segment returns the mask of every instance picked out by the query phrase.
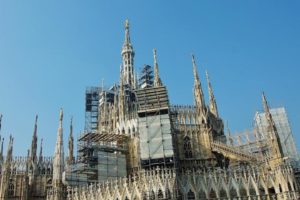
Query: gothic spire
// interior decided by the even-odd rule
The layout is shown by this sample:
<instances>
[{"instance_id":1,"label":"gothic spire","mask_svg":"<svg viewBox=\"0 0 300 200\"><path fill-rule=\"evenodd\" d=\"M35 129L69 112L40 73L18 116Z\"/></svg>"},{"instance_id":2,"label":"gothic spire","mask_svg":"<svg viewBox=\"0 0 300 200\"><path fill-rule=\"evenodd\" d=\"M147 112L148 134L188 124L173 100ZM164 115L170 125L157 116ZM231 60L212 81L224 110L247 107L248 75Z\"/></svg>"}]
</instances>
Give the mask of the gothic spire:
<instances>
[{"instance_id":1,"label":"gothic spire","mask_svg":"<svg viewBox=\"0 0 300 200\"><path fill-rule=\"evenodd\" d=\"M4 139L3 137L1 141L0 154L0 163L4 162L3 161L3 149L4 143Z\"/></svg>"},{"instance_id":2,"label":"gothic spire","mask_svg":"<svg viewBox=\"0 0 300 200\"><path fill-rule=\"evenodd\" d=\"M1 131L2 125L2 121L3 115L1 113L0 118L0 133Z\"/></svg>"},{"instance_id":3,"label":"gothic spire","mask_svg":"<svg viewBox=\"0 0 300 200\"><path fill-rule=\"evenodd\" d=\"M30 162L30 149L27 149L27 160L26 165L25 174L28 175Z\"/></svg>"},{"instance_id":4,"label":"gothic spire","mask_svg":"<svg viewBox=\"0 0 300 200\"><path fill-rule=\"evenodd\" d=\"M117 87L116 85L114 86L115 88L114 100L113 107L113 128L115 131L117 121L118 111L118 96L117 91Z\"/></svg>"},{"instance_id":5,"label":"gothic spire","mask_svg":"<svg viewBox=\"0 0 300 200\"><path fill-rule=\"evenodd\" d=\"M129 27L129 21L127 18L125 21L125 36L124 45L130 45L131 44L130 40Z\"/></svg>"},{"instance_id":6,"label":"gothic spire","mask_svg":"<svg viewBox=\"0 0 300 200\"><path fill-rule=\"evenodd\" d=\"M206 75L208 87L209 97L210 104L209 107L211 112L217 117L219 117L218 110L215 98L211 84L208 73L206 70Z\"/></svg>"},{"instance_id":7,"label":"gothic spire","mask_svg":"<svg viewBox=\"0 0 300 200\"><path fill-rule=\"evenodd\" d=\"M228 120L226 124L227 130L227 136L229 140L229 143L232 147L234 145L233 138L232 138L230 129L228 124Z\"/></svg>"},{"instance_id":8,"label":"gothic spire","mask_svg":"<svg viewBox=\"0 0 300 200\"><path fill-rule=\"evenodd\" d=\"M0 134L1 149L0 147L0 164L2 164L3 160L3 147L4 137L3 140ZM1 133L2 119L3 115L1 113L0 118L0 133Z\"/></svg>"},{"instance_id":9,"label":"gothic spire","mask_svg":"<svg viewBox=\"0 0 300 200\"><path fill-rule=\"evenodd\" d=\"M133 47L130 40L129 26L129 22L127 19L125 22L125 38L122 49L121 53L123 62L122 63L124 68L122 76L123 76L124 80L124 84L128 84L129 86L133 88L134 86L134 52Z\"/></svg>"},{"instance_id":10,"label":"gothic spire","mask_svg":"<svg viewBox=\"0 0 300 200\"><path fill-rule=\"evenodd\" d=\"M63 129L62 125L63 121L63 111L61 108L60 113L59 125L57 133L57 138L54 156L53 161L53 185L54 187L58 187L61 185L62 181L62 176L64 169L64 156L63 137Z\"/></svg>"},{"instance_id":11,"label":"gothic spire","mask_svg":"<svg viewBox=\"0 0 300 200\"><path fill-rule=\"evenodd\" d=\"M73 118L71 118L70 123L70 131L68 143L68 152L69 150L68 155L69 153L68 158L68 164L70 165L74 163L74 145L73 130Z\"/></svg>"},{"instance_id":12,"label":"gothic spire","mask_svg":"<svg viewBox=\"0 0 300 200\"><path fill-rule=\"evenodd\" d=\"M125 95L124 84L124 80L122 76L120 80L119 96L119 102L118 100L119 106L119 120L122 119L120 120L124 120L125 116Z\"/></svg>"},{"instance_id":13,"label":"gothic spire","mask_svg":"<svg viewBox=\"0 0 300 200\"><path fill-rule=\"evenodd\" d=\"M9 170L13 157L13 140L14 140L11 134L10 136L9 143L7 153L5 164L6 168L5 166L6 170Z\"/></svg>"},{"instance_id":14,"label":"gothic spire","mask_svg":"<svg viewBox=\"0 0 300 200\"><path fill-rule=\"evenodd\" d=\"M42 138L40 143L40 147L39 158L39 162L42 162L43 160L43 138Z\"/></svg>"},{"instance_id":15,"label":"gothic spire","mask_svg":"<svg viewBox=\"0 0 300 200\"><path fill-rule=\"evenodd\" d=\"M197 67L194 55L192 55L193 70L194 74L194 93L195 103L198 111L203 112L204 112L205 108L205 105L204 96L200 80L198 74Z\"/></svg>"},{"instance_id":16,"label":"gothic spire","mask_svg":"<svg viewBox=\"0 0 300 200\"><path fill-rule=\"evenodd\" d=\"M283 156L283 153L281 145L280 140L275 123L272 117L268 103L266 97L264 93L262 93L262 98L265 115L268 125L268 131L270 139L270 149L272 153L271 156L276 157L274 158L279 158Z\"/></svg>"},{"instance_id":17,"label":"gothic spire","mask_svg":"<svg viewBox=\"0 0 300 200\"><path fill-rule=\"evenodd\" d=\"M13 157L13 137L10 135L8 147L5 163L4 162L4 167L2 169L1 179L0 194L0 198L4 199L7 195L8 183L11 176L11 165Z\"/></svg>"},{"instance_id":18,"label":"gothic spire","mask_svg":"<svg viewBox=\"0 0 300 200\"><path fill-rule=\"evenodd\" d=\"M35 121L34 130L32 138L31 151L31 156L30 154L31 160L31 161L36 162L37 158L36 160L37 156L37 129L38 115L36 115Z\"/></svg>"},{"instance_id":19,"label":"gothic spire","mask_svg":"<svg viewBox=\"0 0 300 200\"><path fill-rule=\"evenodd\" d=\"M161 80L159 76L159 72L158 67L157 58L156 49L153 49L154 63L154 87L158 87L163 85L162 84Z\"/></svg>"},{"instance_id":20,"label":"gothic spire","mask_svg":"<svg viewBox=\"0 0 300 200\"><path fill-rule=\"evenodd\" d=\"M136 72L134 72L134 89L138 89L139 88L138 77Z\"/></svg>"}]
</instances>

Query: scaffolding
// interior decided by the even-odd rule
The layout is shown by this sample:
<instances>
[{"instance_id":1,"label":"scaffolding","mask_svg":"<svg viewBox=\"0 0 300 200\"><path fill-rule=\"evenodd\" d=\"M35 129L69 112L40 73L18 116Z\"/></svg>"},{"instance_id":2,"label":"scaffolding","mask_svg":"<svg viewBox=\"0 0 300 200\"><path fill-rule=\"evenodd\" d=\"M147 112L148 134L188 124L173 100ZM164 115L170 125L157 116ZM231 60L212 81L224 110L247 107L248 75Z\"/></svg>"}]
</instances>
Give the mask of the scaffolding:
<instances>
[{"instance_id":1,"label":"scaffolding","mask_svg":"<svg viewBox=\"0 0 300 200\"><path fill-rule=\"evenodd\" d=\"M140 88L147 88L153 86L153 74L152 67L149 65L144 65L144 66L141 72L140 79L139 77Z\"/></svg>"},{"instance_id":2,"label":"scaffolding","mask_svg":"<svg viewBox=\"0 0 300 200\"><path fill-rule=\"evenodd\" d=\"M156 166L170 166L175 167L175 156L173 144L173 139L171 122L169 110L169 102L166 88L162 86L163 87L154 87L144 88L136 91L137 102L138 106L138 120L139 128L140 144L140 148L141 166L144 168L150 168Z\"/></svg>"},{"instance_id":3,"label":"scaffolding","mask_svg":"<svg viewBox=\"0 0 300 200\"><path fill-rule=\"evenodd\" d=\"M93 132L97 131L98 127L98 116L99 102L100 94L103 90L103 88L101 87L89 87L86 89L85 98L85 131L89 132Z\"/></svg>"},{"instance_id":4,"label":"scaffolding","mask_svg":"<svg viewBox=\"0 0 300 200\"><path fill-rule=\"evenodd\" d=\"M87 179L89 183L97 183L117 178L126 176L127 174L126 155L128 151L127 142L129 138L125 135L120 135L111 133L95 132L89 133L85 131L78 139L78 156L77 167L74 173L79 174Z\"/></svg>"},{"instance_id":5,"label":"scaffolding","mask_svg":"<svg viewBox=\"0 0 300 200\"><path fill-rule=\"evenodd\" d=\"M295 163L294 164L300 163L299 162L299 155L297 150L292 132L290 125L285 108L281 107L282 108L276 108L270 109L270 111L278 133L284 156L288 157L290 161ZM259 139L263 140L267 139L269 134L268 123L264 112L258 112L255 114L254 121L254 125L257 131Z\"/></svg>"}]
</instances>

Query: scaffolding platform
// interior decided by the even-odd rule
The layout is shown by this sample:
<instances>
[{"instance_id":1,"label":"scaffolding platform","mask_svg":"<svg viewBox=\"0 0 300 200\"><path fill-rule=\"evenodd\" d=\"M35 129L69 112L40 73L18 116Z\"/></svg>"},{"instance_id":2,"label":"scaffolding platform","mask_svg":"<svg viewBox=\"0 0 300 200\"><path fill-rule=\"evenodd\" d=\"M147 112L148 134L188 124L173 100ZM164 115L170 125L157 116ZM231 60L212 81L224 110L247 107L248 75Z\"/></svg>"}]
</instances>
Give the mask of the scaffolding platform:
<instances>
[{"instance_id":1,"label":"scaffolding platform","mask_svg":"<svg viewBox=\"0 0 300 200\"><path fill-rule=\"evenodd\" d=\"M103 133L95 132L91 132L93 133L86 133L80 136L78 140L78 141L87 142L99 143L100 142L116 142L121 143L125 142L128 138L128 136L119 134Z\"/></svg>"}]
</instances>

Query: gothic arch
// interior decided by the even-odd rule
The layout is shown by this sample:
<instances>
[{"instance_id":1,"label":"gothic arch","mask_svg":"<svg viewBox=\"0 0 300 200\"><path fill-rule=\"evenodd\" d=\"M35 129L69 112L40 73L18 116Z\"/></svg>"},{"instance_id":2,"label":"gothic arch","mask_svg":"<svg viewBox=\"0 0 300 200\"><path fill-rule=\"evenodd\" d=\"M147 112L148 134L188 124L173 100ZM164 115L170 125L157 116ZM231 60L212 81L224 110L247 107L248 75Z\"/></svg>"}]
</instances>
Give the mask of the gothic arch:
<instances>
[{"instance_id":1,"label":"gothic arch","mask_svg":"<svg viewBox=\"0 0 300 200\"><path fill-rule=\"evenodd\" d=\"M190 200L195 200L196 198L195 193L190 189L187 194L187 199Z\"/></svg>"},{"instance_id":2,"label":"gothic arch","mask_svg":"<svg viewBox=\"0 0 300 200\"><path fill-rule=\"evenodd\" d=\"M136 198L137 199L141 199L141 195L142 196L139 190L138 190L136 185L134 183L134 185L132 189L132 199L134 200ZM143 188L142 186L141 188Z\"/></svg>"},{"instance_id":3,"label":"gothic arch","mask_svg":"<svg viewBox=\"0 0 300 200\"><path fill-rule=\"evenodd\" d=\"M121 196L119 192L118 188L115 188L114 192L115 191L113 195L113 199L118 200L116 199L121 200L122 200Z\"/></svg>"},{"instance_id":4,"label":"gothic arch","mask_svg":"<svg viewBox=\"0 0 300 200\"><path fill-rule=\"evenodd\" d=\"M258 195L254 187L252 187L254 186L250 184L249 187L249 191L248 192L249 196L253 196L251 197L256 196Z\"/></svg>"},{"instance_id":5,"label":"gothic arch","mask_svg":"<svg viewBox=\"0 0 300 200\"><path fill-rule=\"evenodd\" d=\"M226 199L228 197L227 194L226 190L222 187L220 190L219 195L220 198L222 199Z\"/></svg>"},{"instance_id":6,"label":"gothic arch","mask_svg":"<svg viewBox=\"0 0 300 200\"><path fill-rule=\"evenodd\" d=\"M185 136L183 139L183 146L184 154L185 158L191 158L193 157L192 153L192 149L191 140L189 136Z\"/></svg>"},{"instance_id":7,"label":"gothic arch","mask_svg":"<svg viewBox=\"0 0 300 200\"><path fill-rule=\"evenodd\" d=\"M268 190L266 186L264 181L261 179L260 179L258 183L259 183L258 186L259 194L262 195L267 195L268 194Z\"/></svg>"},{"instance_id":8,"label":"gothic arch","mask_svg":"<svg viewBox=\"0 0 300 200\"><path fill-rule=\"evenodd\" d=\"M229 194L231 199L237 199L238 197L238 193L236 189L237 188L231 187L230 191L229 189Z\"/></svg>"},{"instance_id":9,"label":"gothic arch","mask_svg":"<svg viewBox=\"0 0 300 200\"><path fill-rule=\"evenodd\" d=\"M256 182L252 179L254 178L250 177L248 187L249 190L248 193L250 196L258 196L259 194L258 188Z\"/></svg>"},{"instance_id":10,"label":"gothic arch","mask_svg":"<svg viewBox=\"0 0 300 200\"><path fill-rule=\"evenodd\" d=\"M278 188L276 187L276 183L275 185L273 178L272 180L272 177L269 176L268 179L268 185L271 185L273 187L268 187L268 194L270 194L270 195L278 193Z\"/></svg>"},{"instance_id":11,"label":"gothic arch","mask_svg":"<svg viewBox=\"0 0 300 200\"><path fill-rule=\"evenodd\" d=\"M199 189L201 190L198 192L198 199L203 200L201 199L206 199L207 197L205 191L203 189Z\"/></svg>"},{"instance_id":12,"label":"gothic arch","mask_svg":"<svg viewBox=\"0 0 300 200\"><path fill-rule=\"evenodd\" d=\"M149 200L155 200L156 198L156 197L155 193L152 189L149 194Z\"/></svg>"},{"instance_id":13,"label":"gothic arch","mask_svg":"<svg viewBox=\"0 0 300 200\"><path fill-rule=\"evenodd\" d=\"M147 198L148 200L147 195L145 191L142 195L142 200L147 200Z\"/></svg>"},{"instance_id":14,"label":"gothic arch","mask_svg":"<svg viewBox=\"0 0 300 200\"><path fill-rule=\"evenodd\" d=\"M208 198L213 198L211 199L218 198L219 196L219 195L217 187L217 183L212 179L210 179L208 189Z\"/></svg>"},{"instance_id":15,"label":"gothic arch","mask_svg":"<svg viewBox=\"0 0 300 200\"><path fill-rule=\"evenodd\" d=\"M129 188L125 187L122 193L122 200L124 200L129 199L130 195L128 191L128 189Z\"/></svg>"},{"instance_id":16,"label":"gothic arch","mask_svg":"<svg viewBox=\"0 0 300 200\"><path fill-rule=\"evenodd\" d=\"M163 190L159 189L158 188L157 195L157 199L164 199L165 197L164 192L163 194Z\"/></svg>"},{"instance_id":17,"label":"gothic arch","mask_svg":"<svg viewBox=\"0 0 300 200\"><path fill-rule=\"evenodd\" d=\"M165 198L168 199L172 199L172 194L168 188L166 188L165 194Z\"/></svg>"},{"instance_id":18,"label":"gothic arch","mask_svg":"<svg viewBox=\"0 0 300 200\"><path fill-rule=\"evenodd\" d=\"M14 196L15 191L15 187L13 183L10 182L8 186L8 196L10 197Z\"/></svg>"},{"instance_id":19,"label":"gothic arch","mask_svg":"<svg viewBox=\"0 0 300 200\"><path fill-rule=\"evenodd\" d=\"M282 186L279 182L278 189L281 194L283 191Z\"/></svg>"},{"instance_id":20,"label":"gothic arch","mask_svg":"<svg viewBox=\"0 0 300 200\"><path fill-rule=\"evenodd\" d=\"M248 196L247 193L247 191L243 184L241 184L239 191L239 195L240 197L244 197Z\"/></svg>"},{"instance_id":21,"label":"gothic arch","mask_svg":"<svg viewBox=\"0 0 300 200\"><path fill-rule=\"evenodd\" d=\"M287 184L288 188L289 191L294 191L292 184L291 185L289 181L288 182Z\"/></svg>"}]
</instances>

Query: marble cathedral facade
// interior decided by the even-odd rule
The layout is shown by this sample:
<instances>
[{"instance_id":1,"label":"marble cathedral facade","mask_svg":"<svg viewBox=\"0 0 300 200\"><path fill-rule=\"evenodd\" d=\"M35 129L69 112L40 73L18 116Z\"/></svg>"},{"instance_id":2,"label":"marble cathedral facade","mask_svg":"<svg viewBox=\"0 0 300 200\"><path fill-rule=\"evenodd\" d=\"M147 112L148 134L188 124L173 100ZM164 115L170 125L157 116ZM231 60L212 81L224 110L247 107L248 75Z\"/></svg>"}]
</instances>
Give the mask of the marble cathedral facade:
<instances>
[{"instance_id":1,"label":"marble cathedral facade","mask_svg":"<svg viewBox=\"0 0 300 200\"><path fill-rule=\"evenodd\" d=\"M270 112L268 103L264 94L262 99L264 108L269 125L268 136L261 151L255 154L243 151L228 140L224 133L224 124L219 115L216 101L208 74L206 73L209 96L209 104L206 103L194 56L192 56L192 63L194 78L194 105L186 106L170 105L166 89L159 75L156 51L154 49L154 72L153 81L147 82L143 85L137 78L134 67L134 51L130 38L128 21L125 23L125 40L121 51L122 59L119 84L114 85L110 90L101 92L102 97L99 106L98 126L96 131L92 133L85 133L85 137L92 136L98 138L99 146L105 139L108 143L118 146L122 138L122 145L126 145L126 176L90 183L83 186L69 184L65 178L70 166L77 166L80 161L74 159L74 141L72 133L72 123L68 144L68 157L64 156L63 129L63 114L61 110L54 157L48 160L42 156L42 147L37 157L37 118L35 125L31 148L26 158L12 158L13 138L10 138L7 154L4 160L1 152L1 178L0 199L25 199L70 200L111 200L186 199L269 199L299 199L299 182L296 169L287 162L283 154L278 133ZM112 94L109 100L108 93Z\"/></svg>"}]
</instances>

